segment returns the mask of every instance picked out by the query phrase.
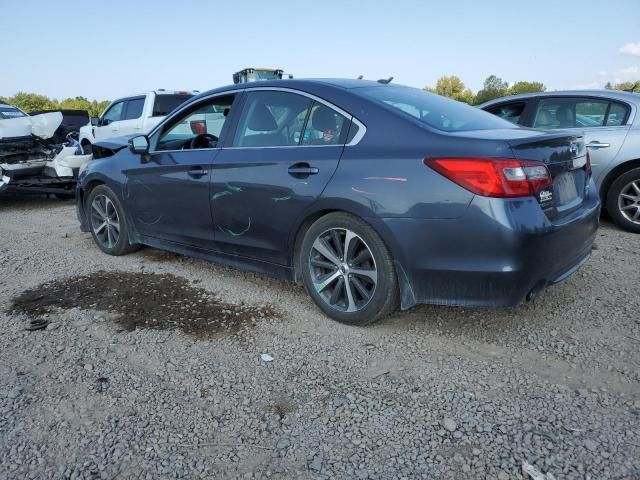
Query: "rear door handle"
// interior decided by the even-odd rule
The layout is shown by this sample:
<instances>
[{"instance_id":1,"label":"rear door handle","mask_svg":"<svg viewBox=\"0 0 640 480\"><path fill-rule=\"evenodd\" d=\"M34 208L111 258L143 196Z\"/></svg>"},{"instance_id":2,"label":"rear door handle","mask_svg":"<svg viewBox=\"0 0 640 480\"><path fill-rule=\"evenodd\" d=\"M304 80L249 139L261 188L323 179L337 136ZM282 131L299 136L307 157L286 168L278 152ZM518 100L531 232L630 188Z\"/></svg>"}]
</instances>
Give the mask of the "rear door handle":
<instances>
[{"instance_id":1,"label":"rear door handle","mask_svg":"<svg viewBox=\"0 0 640 480\"><path fill-rule=\"evenodd\" d=\"M288 168L288 172L290 175L298 177L299 176L305 176L314 175L319 173L319 169L316 167L312 167L307 163L297 163Z\"/></svg>"},{"instance_id":2,"label":"rear door handle","mask_svg":"<svg viewBox=\"0 0 640 480\"><path fill-rule=\"evenodd\" d=\"M204 169L201 167L197 167L193 168L187 172L190 177L195 178L200 178L208 174L208 170Z\"/></svg>"},{"instance_id":3,"label":"rear door handle","mask_svg":"<svg viewBox=\"0 0 640 480\"><path fill-rule=\"evenodd\" d=\"M603 143L596 141L591 141L593 142L589 142L587 145L588 148L597 149L604 148L608 148L610 147L610 143Z\"/></svg>"}]
</instances>

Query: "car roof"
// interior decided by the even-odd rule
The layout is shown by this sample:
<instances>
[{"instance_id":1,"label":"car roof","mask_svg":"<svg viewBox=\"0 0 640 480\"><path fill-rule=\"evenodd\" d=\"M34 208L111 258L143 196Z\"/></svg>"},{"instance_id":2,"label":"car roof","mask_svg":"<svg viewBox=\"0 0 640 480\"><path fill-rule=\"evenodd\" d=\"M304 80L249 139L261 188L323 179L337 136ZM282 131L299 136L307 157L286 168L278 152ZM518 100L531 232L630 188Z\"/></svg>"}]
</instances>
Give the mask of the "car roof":
<instances>
[{"instance_id":1,"label":"car roof","mask_svg":"<svg viewBox=\"0 0 640 480\"><path fill-rule=\"evenodd\" d=\"M490 105L517 100L523 100L540 97L567 96L580 96L597 97L621 100L631 102L636 104L640 104L640 94L618 90L600 89L592 89L590 90L569 90L529 93L500 97L480 104L477 108L482 108Z\"/></svg>"}]
</instances>

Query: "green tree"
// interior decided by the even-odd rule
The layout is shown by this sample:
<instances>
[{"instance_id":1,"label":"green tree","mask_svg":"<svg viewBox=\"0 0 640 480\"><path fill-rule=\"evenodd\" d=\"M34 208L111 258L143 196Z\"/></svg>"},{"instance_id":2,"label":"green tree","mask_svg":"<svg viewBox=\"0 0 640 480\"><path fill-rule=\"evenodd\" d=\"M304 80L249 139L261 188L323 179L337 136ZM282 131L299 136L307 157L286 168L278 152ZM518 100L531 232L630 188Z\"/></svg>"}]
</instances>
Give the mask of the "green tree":
<instances>
[{"instance_id":1,"label":"green tree","mask_svg":"<svg viewBox=\"0 0 640 480\"><path fill-rule=\"evenodd\" d=\"M435 88L427 87L424 89L430 92L470 104L474 102L474 96L471 90L467 88L463 82L457 76L453 75L451 76L446 76L440 77L437 81Z\"/></svg>"},{"instance_id":2,"label":"green tree","mask_svg":"<svg viewBox=\"0 0 640 480\"><path fill-rule=\"evenodd\" d=\"M33 93L19 92L11 97L0 97L0 102L11 104L27 112L43 110L70 109L78 109L88 111L90 116L97 116L101 114L110 102L107 100L103 101L89 100L85 97L79 96L72 98L67 98L61 101L55 99L51 99L46 96Z\"/></svg>"},{"instance_id":3,"label":"green tree","mask_svg":"<svg viewBox=\"0 0 640 480\"><path fill-rule=\"evenodd\" d=\"M51 99L46 96L37 94L23 92L19 92L8 99L9 103L27 112L39 110L49 110L57 108L57 101Z\"/></svg>"},{"instance_id":4,"label":"green tree","mask_svg":"<svg viewBox=\"0 0 640 480\"><path fill-rule=\"evenodd\" d=\"M607 82L604 88L609 90L613 89L613 87L611 83L612 82Z\"/></svg>"},{"instance_id":5,"label":"green tree","mask_svg":"<svg viewBox=\"0 0 640 480\"><path fill-rule=\"evenodd\" d=\"M610 89L617 90L635 91L640 92L640 80L636 81L633 81L625 82L613 85L612 87L610 83L608 83ZM606 85L605 88L609 88Z\"/></svg>"},{"instance_id":6,"label":"green tree","mask_svg":"<svg viewBox=\"0 0 640 480\"><path fill-rule=\"evenodd\" d=\"M508 83L504 81L500 78L494 75L490 75L484 82L483 87L477 94L475 100L475 104L480 104L490 100L504 96L509 94Z\"/></svg>"},{"instance_id":7,"label":"green tree","mask_svg":"<svg viewBox=\"0 0 640 480\"><path fill-rule=\"evenodd\" d=\"M513 84L509 89L509 94L512 95L527 93L543 92L546 90L546 86L540 82L518 81Z\"/></svg>"}]
</instances>

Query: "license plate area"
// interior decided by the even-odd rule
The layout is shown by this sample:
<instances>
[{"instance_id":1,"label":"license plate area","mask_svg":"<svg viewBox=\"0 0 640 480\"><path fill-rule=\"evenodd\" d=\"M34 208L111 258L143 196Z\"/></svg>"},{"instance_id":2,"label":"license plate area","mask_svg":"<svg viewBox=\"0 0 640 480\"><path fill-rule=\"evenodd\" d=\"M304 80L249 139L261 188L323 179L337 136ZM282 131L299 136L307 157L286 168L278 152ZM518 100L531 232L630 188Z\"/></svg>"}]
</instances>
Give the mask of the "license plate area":
<instances>
[{"instance_id":1,"label":"license plate area","mask_svg":"<svg viewBox=\"0 0 640 480\"><path fill-rule=\"evenodd\" d=\"M576 183L574 172L565 172L556 176L554 180L554 194L557 206L564 206L575 203L576 200L581 200Z\"/></svg>"}]
</instances>

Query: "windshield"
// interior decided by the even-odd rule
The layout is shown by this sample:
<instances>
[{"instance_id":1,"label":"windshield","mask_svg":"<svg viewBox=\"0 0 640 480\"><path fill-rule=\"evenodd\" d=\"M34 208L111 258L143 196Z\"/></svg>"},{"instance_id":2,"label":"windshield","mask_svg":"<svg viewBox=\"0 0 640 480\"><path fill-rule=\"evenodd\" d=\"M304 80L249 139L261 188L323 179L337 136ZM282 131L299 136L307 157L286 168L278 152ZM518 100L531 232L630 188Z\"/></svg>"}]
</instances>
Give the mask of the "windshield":
<instances>
[{"instance_id":1,"label":"windshield","mask_svg":"<svg viewBox=\"0 0 640 480\"><path fill-rule=\"evenodd\" d=\"M193 94L157 94L156 95L152 116L166 116L173 110L189 99L193 97Z\"/></svg>"},{"instance_id":2,"label":"windshield","mask_svg":"<svg viewBox=\"0 0 640 480\"><path fill-rule=\"evenodd\" d=\"M512 129L517 127L505 120L466 104L410 87L387 86L383 87L365 87L359 89L364 95L379 102L394 108L416 119L429 126L440 130L452 132L474 130L501 129L507 128Z\"/></svg>"},{"instance_id":3,"label":"windshield","mask_svg":"<svg viewBox=\"0 0 640 480\"><path fill-rule=\"evenodd\" d=\"M9 119L21 117L25 117L27 115L18 109L14 107L6 106L0 106L0 119Z\"/></svg>"}]
</instances>

